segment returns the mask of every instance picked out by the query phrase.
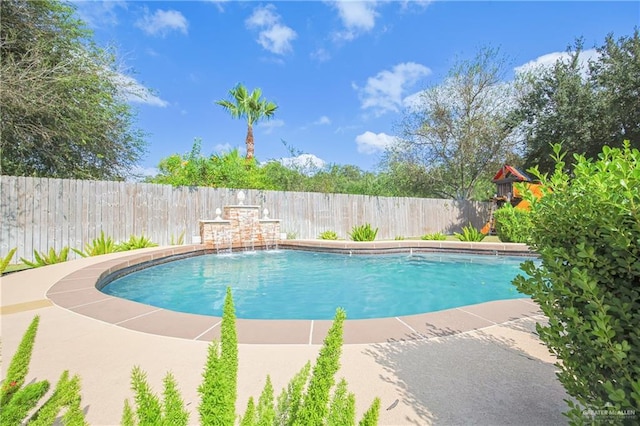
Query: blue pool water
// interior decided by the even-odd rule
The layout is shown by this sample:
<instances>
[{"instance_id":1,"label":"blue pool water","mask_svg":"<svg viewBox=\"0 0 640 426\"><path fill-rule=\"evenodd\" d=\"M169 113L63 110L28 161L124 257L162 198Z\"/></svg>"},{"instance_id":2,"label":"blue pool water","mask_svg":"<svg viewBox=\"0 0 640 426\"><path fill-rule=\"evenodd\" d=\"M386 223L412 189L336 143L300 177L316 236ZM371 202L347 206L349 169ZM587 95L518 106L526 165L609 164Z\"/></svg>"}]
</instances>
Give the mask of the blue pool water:
<instances>
[{"instance_id":1,"label":"blue pool water","mask_svg":"<svg viewBox=\"0 0 640 426\"><path fill-rule=\"evenodd\" d=\"M202 255L158 265L125 276L112 282L102 289L104 293L175 311L220 316L227 286L232 288L237 317L248 319L333 319L337 307L345 308L349 319L378 318L418 314L495 300L524 297L511 283L524 259L520 257L510 257L433 253L381 255L348 255L297 251L278 250L224 255Z\"/></svg>"}]
</instances>

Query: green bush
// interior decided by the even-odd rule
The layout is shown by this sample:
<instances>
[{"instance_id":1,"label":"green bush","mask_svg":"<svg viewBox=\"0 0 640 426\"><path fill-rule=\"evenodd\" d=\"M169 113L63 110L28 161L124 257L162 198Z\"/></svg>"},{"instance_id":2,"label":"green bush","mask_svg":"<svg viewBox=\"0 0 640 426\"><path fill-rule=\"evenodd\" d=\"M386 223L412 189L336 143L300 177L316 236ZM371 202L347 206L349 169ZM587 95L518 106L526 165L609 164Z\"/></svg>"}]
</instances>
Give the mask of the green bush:
<instances>
[{"instance_id":1,"label":"green bush","mask_svg":"<svg viewBox=\"0 0 640 426\"><path fill-rule=\"evenodd\" d=\"M442 233L438 232L434 233L426 234L422 236L421 237L422 240L431 240L442 241L447 239L446 235Z\"/></svg>"},{"instance_id":2,"label":"green bush","mask_svg":"<svg viewBox=\"0 0 640 426\"><path fill-rule=\"evenodd\" d=\"M328 230L321 233L320 232L319 239L326 240L337 240L338 238L338 236L336 232L329 230Z\"/></svg>"},{"instance_id":3,"label":"green bush","mask_svg":"<svg viewBox=\"0 0 640 426\"><path fill-rule=\"evenodd\" d=\"M25 385L25 380L28 373L34 343L39 323L39 316L35 316L24 335L10 363L0 389L0 425L5 426L22 424L47 425L55 424L62 411L66 411L60 420L63 425L86 425L85 417L80 405L80 380L78 376L69 377L68 371L63 372L52 394L40 407L36 408L47 392L50 386L48 381L33 381Z\"/></svg>"},{"instance_id":4,"label":"green bush","mask_svg":"<svg viewBox=\"0 0 640 426\"><path fill-rule=\"evenodd\" d=\"M374 241L378 232L378 228L372 229L371 225L369 223L359 226L354 226L349 236L350 236L351 240L356 241Z\"/></svg>"},{"instance_id":5,"label":"green bush","mask_svg":"<svg viewBox=\"0 0 640 426\"><path fill-rule=\"evenodd\" d=\"M398 241L402 241L406 239L405 237L401 235L398 235L394 237L394 240Z\"/></svg>"},{"instance_id":6,"label":"green bush","mask_svg":"<svg viewBox=\"0 0 640 426\"><path fill-rule=\"evenodd\" d=\"M494 212L495 228L498 236L502 242L527 243L529 239L533 225L530 212L525 210L514 208L511 204L507 203L502 207Z\"/></svg>"},{"instance_id":7,"label":"green bush","mask_svg":"<svg viewBox=\"0 0 640 426\"><path fill-rule=\"evenodd\" d=\"M38 267L59 263L67 261L69 249L69 247L63 247L59 253L56 252L54 248L50 248L48 254L34 250L34 262L25 259L21 257L21 261L25 264L33 268Z\"/></svg>"},{"instance_id":8,"label":"green bush","mask_svg":"<svg viewBox=\"0 0 640 426\"><path fill-rule=\"evenodd\" d=\"M9 251L9 252L5 257L1 258L0 259L0 274L4 273L11 261L14 255L18 248L14 248Z\"/></svg>"},{"instance_id":9,"label":"green bush","mask_svg":"<svg viewBox=\"0 0 640 426\"><path fill-rule=\"evenodd\" d=\"M556 169L550 179L531 168L531 173L541 180L546 195L538 201L532 200L532 219L535 226L531 232L530 246L539 253L541 260L539 267L529 260L522 267L529 277L519 276L513 281L519 291L532 297L548 318L548 325L536 325L540 338L557 358L558 378L574 401L567 400L570 409L567 414L573 424L598 422L589 413L634 410L637 416L640 402L640 190L640 152L626 144L623 149L605 147L595 162L576 155L572 178L562 171L566 168L560 146L554 146ZM616 417L622 424L624 419Z\"/></svg>"},{"instance_id":10,"label":"green bush","mask_svg":"<svg viewBox=\"0 0 640 426\"><path fill-rule=\"evenodd\" d=\"M462 233L454 233L454 236L458 238L458 240L468 242L480 242L485 238L485 234L483 234L478 230L470 225L468 225L462 228Z\"/></svg>"}]
</instances>

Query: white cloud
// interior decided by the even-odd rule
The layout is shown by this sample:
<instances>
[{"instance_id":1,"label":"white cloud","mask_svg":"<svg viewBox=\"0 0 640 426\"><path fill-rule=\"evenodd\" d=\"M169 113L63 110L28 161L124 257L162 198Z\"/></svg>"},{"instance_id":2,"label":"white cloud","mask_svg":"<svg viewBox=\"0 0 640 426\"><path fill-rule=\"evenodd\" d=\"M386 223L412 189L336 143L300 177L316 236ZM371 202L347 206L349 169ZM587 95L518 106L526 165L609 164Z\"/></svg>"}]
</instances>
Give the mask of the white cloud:
<instances>
[{"instance_id":1,"label":"white cloud","mask_svg":"<svg viewBox=\"0 0 640 426\"><path fill-rule=\"evenodd\" d=\"M520 73L532 71L538 68L550 68L559 60L566 62L570 60L571 55L566 52L551 52L553 53L546 54L524 64L514 68L515 73ZM598 56L597 50L593 49L589 49L581 52L579 56L580 67L585 74L587 72L589 60L595 60Z\"/></svg>"},{"instance_id":2,"label":"white cloud","mask_svg":"<svg viewBox=\"0 0 640 426\"><path fill-rule=\"evenodd\" d=\"M214 151L220 153L228 153L235 149L230 143L226 143L222 144L218 144L214 146Z\"/></svg>"},{"instance_id":3,"label":"white cloud","mask_svg":"<svg viewBox=\"0 0 640 426\"><path fill-rule=\"evenodd\" d=\"M269 28L260 32L258 39L258 43L267 50L273 53L282 55L292 50L291 41L297 37L297 34L289 27L277 24Z\"/></svg>"},{"instance_id":4,"label":"white cloud","mask_svg":"<svg viewBox=\"0 0 640 426\"><path fill-rule=\"evenodd\" d=\"M284 126L285 122L283 120L279 119L273 119L275 120L271 120L260 122L257 127L258 127L262 130L264 134L270 134L276 128Z\"/></svg>"},{"instance_id":5,"label":"white cloud","mask_svg":"<svg viewBox=\"0 0 640 426\"><path fill-rule=\"evenodd\" d=\"M88 1L74 2L78 16L91 27L96 28L118 25L117 8L127 9L127 5L125 1L121 0L109 0L107 1Z\"/></svg>"},{"instance_id":6,"label":"white cloud","mask_svg":"<svg viewBox=\"0 0 640 426\"><path fill-rule=\"evenodd\" d=\"M158 175L158 169L155 167L149 167L138 165L134 165L129 172L129 174L126 178L126 180L131 182L142 181L147 177L152 177Z\"/></svg>"},{"instance_id":7,"label":"white cloud","mask_svg":"<svg viewBox=\"0 0 640 426\"><path fill-rule=\"evenodd\" d=\"M297 38L297 33L291 28L281 23L281 16L275 12L275 6L270 5L255 8L251 16L245 22L247 28L260 30L257 41L263 48L275 54L282 55L292 51L292 47L291 42Z\"/></svg>"},{"instance_id":8,"label":"white cloud","mask_svg":"<svg viewBox=\"0 0 640 426\"><path fill-rule=\"evenodd\" d=\"M263 7L259 7L255 8L252 14L245 22L248 27L251 28L265 27L274 25L280 21L280 17L275 11L275 6L271 4Z\"/></svg>"},{"instance_id":9,"label":"white cloud","mask_svg":"<svg viewBox=\"0 0 640 426\"><path fill-rule=\"evenodd\" d=\"M313 51L310 55L311 58L318 61L319 62L323 62L327 61L332 58L330 54L326 49L322 48L318 48L317 50Z\"/></svg>"},{"instance_id":10,"label":"white cloud","mask_svg":"<svg viewBox=\"0 0 640 426\"><path fill-rule=\"evenodd\" d=\"M332 3L336 9L345 29L335 34L336 38L346 40L352 40L360 34L371 31L375 26L375 20L378 14L376 11L377 1L336 1Z\"/></svg>"},{"instance_id":11,"label":"white cloud","mask_svg":"<svg viewBox=\"0 0 640 426\"><path fill-rule=\"evenodd\" d=\"M415 9L416 11L420 12L427 8L434 0L401 0L401 9L406 11L407 10L411 10Z\"/></svg>"},{"instance_id":12,"label":"white cloud","mask_svg":"<svg viewBox=\"0 0 640 426\"><path fill-rule=\"evenodd\" d=\"M389 112L399 112L403 104L403 97L407 90L414 85L422 78L431 74L431 70L423 65L412 62L396 64L391 70L385 70L380 72L374 77L368 78L365 87L361 88L353 83L353 88L358 91L361 101L361 109L372 109L375 115L379 116Z\"/></svg>"},{"instance_id":13,"label":"white cloud","mask_svg":"<svg viewBox=\"0 0 640 426\"><path fill-rule=\"evenodd\" d=\"M361 127L360 125L348 125L346 126L340 126L333 132L336 134L344 134L353 130L357 129Z\"/></svg>"},{"instance_id":14,"label":"white cloud","mask_svg":"<svg viewBox=\"0 0 640 426\"><path fill-rule=\"evenodd\" d=\"M424 91L419 91L407 96L402 100L402 104L404 108L406 108L410 110L414 110L422 104L422 97L424 93Z\"/></svg>"},{"instance_id":15,"label":"white cloud","mask_svg":"<svg viewBox=\"0 0 640 426\"><path fill-rule=\"evenodd\" d=\"M218 11L223 12L224 10L224 6L222 6L230 0L205 0L206 2L214 4L217 7Z\"/></svg>"},{"instance_id":16,"label":"white cloud","mask_svg":"<svg viewBox=\"0 0 640 426\"><path fill-rule=\"evenodd\" d=\"M150 14L147 8L145 8L144 16L136 22L136 26L140 28L149 35L155 36L158 35L163 37L172 31L179 31L187 35L188 22L181 12L173 10L166 10L157 9L154 14Z\"/></svg>"},{"instance_id":17,"label":"white cloud","mask_svg":"<svg viewBox=\"0 0 640 426\"><path fill-rule=\"evenodd\" d=\"M280 163L286 167L300 171L302 173L309 175L313 174L326 166L326 162L318 157L312 154L302 154L295 157L282 158L278 160Z\"/></svg>"},{"instance_id":18,"label":"white cloud","mask_svg":"<svg viewBox=\"0 0 640 426\"><path fill-rule=\"evenodd\" d=\"M331 123L331 121L329 117L325 116L322 116L312 124L317 125L330 125Z\"/></svg>"},{"instance_id":19,"label":"white cloud","mask_svg":"<svg viewBox=\"0 0 640 426\"><path fill-rule=\"evenodd\" d=\"M355 139L358 152L366 154L372 154L383 151L389 146L393 144L396 138L385 133L380 133L376 134L370 131L366 131L365 133L358 135Z\"/></svg>"},{"instance_id":20,"label":"white cloud","mask_svg":"<svg viewBox=\"0 0 640 426\"><path fill-rule=\"evenodd\" d=\"M116 73L112 78L114 79L115 83L118 87L120 93L128 102L145 104L152 106L165 107L169 105L169 103L154 94L151 90L140 83L134 78L121 73Z\"/></svg>"}]
</instances>

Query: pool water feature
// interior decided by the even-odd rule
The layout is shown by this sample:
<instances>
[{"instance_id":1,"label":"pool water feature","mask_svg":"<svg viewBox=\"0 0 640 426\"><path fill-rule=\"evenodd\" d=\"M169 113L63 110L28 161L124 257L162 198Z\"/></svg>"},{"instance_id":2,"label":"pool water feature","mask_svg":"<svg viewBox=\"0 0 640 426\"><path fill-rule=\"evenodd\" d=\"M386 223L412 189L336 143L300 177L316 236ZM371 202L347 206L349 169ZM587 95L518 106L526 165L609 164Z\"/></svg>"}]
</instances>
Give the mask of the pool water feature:
<instances>
[{"instance_id":1,"label":"pool water feature","mask_svg":"<svg viewBox=\"0 0 640 426\"><path fill-rule=\"evenodd\" d=\"M216 316L221 316L224 297L228 285L232 289L237 317L247 319L332 319L337 307L344 307L350 319L364 319L403 316L430 312L490 301L523 297L510 282L520 272L519 265L526 258L520 257L434 253L355 255L288 250L271 251L243 252L226 255L201 255L161 264L129 274L106 285L101 291L107 294L174 311Z\"/></svg>"}]
</instances>

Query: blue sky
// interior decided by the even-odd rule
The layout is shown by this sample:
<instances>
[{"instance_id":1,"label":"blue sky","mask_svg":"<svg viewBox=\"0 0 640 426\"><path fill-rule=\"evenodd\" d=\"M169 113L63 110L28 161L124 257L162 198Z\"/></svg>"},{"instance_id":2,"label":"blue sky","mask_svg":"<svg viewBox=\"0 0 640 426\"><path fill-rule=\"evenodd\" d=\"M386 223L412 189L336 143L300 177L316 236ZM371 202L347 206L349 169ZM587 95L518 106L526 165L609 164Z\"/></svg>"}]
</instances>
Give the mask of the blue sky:
<instances>
[{"instance_id":1,"label":"blue sky","mask_svg":"<svg viewBox=\"0 0 640 426\"><path fill-rule=\"evenodd\" d=\"M264 97L280 106L274 118L255 127L256 157L261 161L291 157L282 140L297 152L312 155L325 163L352 164L373 171L386 144L392 143L407 100L417 92L441 82L457 58L471 58L481 47L498 47L509 60L507 79L512 79L516 68L533 63L548 63L558 58L577 37L583 37L586 49L601 45L606 35L629 36L640 23L640 2L550 1L523 2L411 1L149 1L75 1L78 15L87 22L99 44L115 46L120 70L136 86L139 96L129 98L138 113L137 125L147 134L148 151L139 167L152 170L164 156L189 152L195 137L202 139L202 152L207 155L237 147L244 151L246 123L231 118L215 101L226 98L229 89L239 83L262 89Z\"/></svg>"}]
</instances>

